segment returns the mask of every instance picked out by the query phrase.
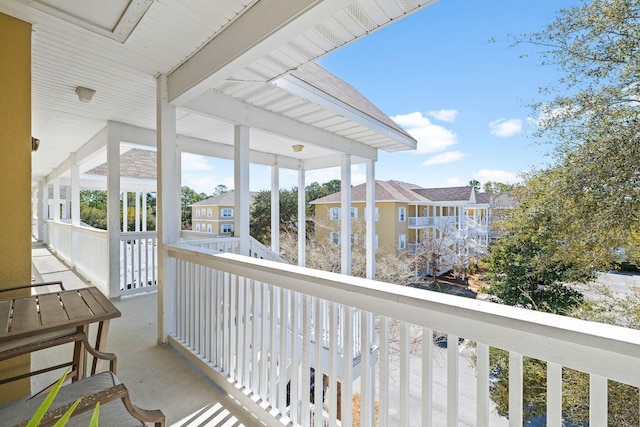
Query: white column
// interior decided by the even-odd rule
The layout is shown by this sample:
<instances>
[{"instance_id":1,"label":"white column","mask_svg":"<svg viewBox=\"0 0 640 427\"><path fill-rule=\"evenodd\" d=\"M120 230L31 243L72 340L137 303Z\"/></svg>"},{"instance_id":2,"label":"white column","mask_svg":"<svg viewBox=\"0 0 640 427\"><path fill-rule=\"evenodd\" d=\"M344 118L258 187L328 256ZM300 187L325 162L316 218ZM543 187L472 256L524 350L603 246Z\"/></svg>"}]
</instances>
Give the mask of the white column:
<instances>
[{"instance_id":1,"label":"white column","mask_svg":"<svg viewBox=\"0 0 640 427\"><path fill-rule=\"evenodd\" d=\"M279 239L280 231L279 229L280 225L279 218L280 214L279 201L279 166L276 164L271 167L271 249L274 253L279 254Z\"/></svg>"},{"instance_id":2,"label":"white column","mask_svg":"<svg viewBox=\"0 0 640 427\"><path fill-rule=\"evenodd\" d=\"M60 182L57 170L54 172L53 191L53 220L60 223Z\"/></svg>"},{"instance_id":3,"label":"white column","mask_svg":"<svg viewBox=\"0 0 640 427\"><path fill-rule=\"evenodd\" d=\"M351 154L343 154L341 160L341 230L340 234L341 250L341 274L350 275L352 271L351 240Z\"/></svg>"},{"instance_id":4,"label":"white column","mask_svg":"<svg viewBox=\"0 0 640 427\"><path fill-rule=\"evenodd\" d=\"M77 164L76 153L72 153L70 157L71 163L70 169L71 175L70 197L71 203L71 223L73 227L72 232L72 265L76 267L78 258L78 251L80 250L78 242L78 230L75 228L80 226L80 188L79 179L80 175L79 170L79 165Z\"/></svg>"},{"instance_id":5,"label":"white column","mask_svg":"<svg viewBox=\"0 0 640 427\"><path fill-rule=\"evenodd\" d=\"M145 232L147 231L147 193L143 191L141 195L142 199L142 221L141 228L142 226L142 231Z\"/></svg>"},{"instance_id":6,"label":"white column","mask_svg":"<svg viewBox=\"0 0 640 427\"><path fill-rule=\"evenodd\" d=\"M181 226L180 171L180 157L176 142L176 107L168 103L166 75L162 75L157 78L157 152L158 156L157 219L158 240L160 244L159 253L158 328L158 342L167 342L169 334L174 333L176 324L175 309L176 291L175 287L176 265L168 256L164 246L178 241Z\"/></svg>"},{"instance_id":7,"label":"white column","mask_svg":"<svg viewBox=\"0 0 640 427\"><path fill-rule=\"evenodd\" d=\"M128 229L128 193L125 189L122 194L123 199L122 210L122 231L127 233Z\"/></svg>"},{"instance_id":8,"label":"white column","mask_svg":"<svg viewBox=\"0 0 640 427\"><path fill-rule=\"evenodd\" d=\"M249 201L250 197L249 192L249 160L250 130L248 127L240 125L234 125L234 174L235 206L234 235L240 238L240 254L249 256Z\"/></svg>"},{"instance_id":9,"label":"white column","mask_svg":"<svg viewBox=\"0 0 640 427\"><path fill-rule=\"evenodd\" d=\"M39 241L44 241L43 230L44 232L44 220L46 216L46 210L47 204L45 201L47 197L45 190L49 189L44 185L44 181L40 181L37 185L38 198L37 205L37 236L36 236Z\"/></svg>"},{"instance_id":10,"label":"white column","mask_svg":"<svg viewBox=\"0 0 640 427\"><path fill-rule=\"evenodd\" d=\"M107 150L107 210L108 254L108 276L107 280L108 286L108 297L112 298L118 296L120 292L120 130L119 126L112 123L108 123Z\"/></svg>"},{"instance_id":11,"label":"white column","mask_svg":"<svg viewBox=\"0 0 640 427\"><path fill-rule=\"evenodd\" d=\"M305 171L302 161L298 173L298 221L297 225L298 231L298 265L303 267L306 266L306 194Z\"/></svg>"},{"instance_id":12,"label":"white column","mask_svg":"<svg viewBox=\"0 0 640 427\"><path fill-rule=\"evenodd\" d=\"M375 166L375 162L369 159L366 164L366 205L365 212L366 234L365 239L366 261L366 277L370 279L375 279L376 262L375 255L375 235L376 231L375 222Z\"/></svg>"},{"instance_id":13,"label":"white column","mask_svg":"<svg viewBox=\"0 0 640 427\"><path fill-rule=\"evenodd\" d=\"M141 229L141 210L140 201L141 193L139 192L135 192L135 199L136 197L135 204L135 231L140 233Z\"/></svg>"}]
</instances>

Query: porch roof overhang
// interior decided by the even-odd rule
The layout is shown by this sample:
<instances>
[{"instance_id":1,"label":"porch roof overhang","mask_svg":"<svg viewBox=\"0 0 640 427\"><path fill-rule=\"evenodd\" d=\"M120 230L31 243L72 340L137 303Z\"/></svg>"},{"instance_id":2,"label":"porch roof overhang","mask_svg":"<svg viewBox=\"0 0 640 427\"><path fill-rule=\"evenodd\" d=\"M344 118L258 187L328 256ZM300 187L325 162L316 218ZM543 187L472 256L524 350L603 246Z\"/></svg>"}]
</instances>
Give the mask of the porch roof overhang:
<instances>
[{"instance_id":1,"label":"porch roof overhang","mask_svg":"<svg viewBox=\"0 0 640 427\"><path fill-rule=\"evenodd\" d=\"M185 4L179 0L122 2L31 0L0 0L0 12L32 23L32 135L41 140L40 149L32 155L33 182L42 180L105 128L108 120L148 129L156 127L156 76L167 75L169 97L177 107L178 133L197 140L229 143L224 137L235 124L242 123L247 116L221 117L209 109L198 109L204 101L225 99L225 104L261 112L263 121L271 113L284 123L286 131L261 128L254 122L256 138L252 138L252 151L273 157L284 156L283 164L297 164L307 168L335 166L338 153L351 153L354 161L374 159L376 150L396 151L415 148L415 141L400 129L339 100L305 81L295 71L332 51L431 4L434 0L382 0L378 1L304 0L293 2L274 0L202 0ZM75 92L77 86L95 89L95 95L90 103L80 103ZM298 156L292 153L291 144L302 144L306 147Z\"/></svg>"}]
</instances>

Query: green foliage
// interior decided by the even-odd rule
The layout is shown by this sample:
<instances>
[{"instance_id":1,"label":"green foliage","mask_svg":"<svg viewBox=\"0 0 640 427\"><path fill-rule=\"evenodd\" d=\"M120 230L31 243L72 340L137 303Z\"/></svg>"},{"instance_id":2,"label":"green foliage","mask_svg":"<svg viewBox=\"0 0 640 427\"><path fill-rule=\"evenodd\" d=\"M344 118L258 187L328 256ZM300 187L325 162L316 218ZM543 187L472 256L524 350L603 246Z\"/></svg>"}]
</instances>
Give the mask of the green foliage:
<instances>
[{"instance_id":1,"label":"green foliage","mask_svg":"<svg viewBox=\"0 0 640 427\"><path fill-rule=\"evenodd\" d=\"M258 193L254 199L250 215L250 234L259 241L266 245L270 243L271 217L271 192L265 190ZM286 231L293 231L297 233L298 203L298 190L296 186L291 189L281 189L279 196L280 222L280 229ZM312 235L314 231L314 224L312 219L315 215L315 205L311 205L309 202L333 193L340 191L340 180L333 180L323 184L319 184L315 182L308 185L305 190L306 212L306 229L307 235Z\"/></svg>"},{"instance_id":2,"label":"green foliage","mask_svg":"<svg viewBox=\"0 0 640 427\"><path fill-rule=\"evenodd\" d=\"M181 221L183 230L191 230L192 226L192 210L191 205L198 202L206 199L209 197L204 193L198 193L194 190L186 186L181 186ZM220 187L225 187L219 185L216 189Z\"/></svg>"},{"instance_id":3,"label":"green foliage","mask_svg":"<svg viewBox=\"0 0 640 427\"><path fill-rule=\"evenodd\" d=\"M562 75L557 85L540 90L545 98L532 106L539 118L537 137L555 145L555 162L544 170L531 173L516 194L521 204L504 224L507 233L491 251L489 261L492 282L490 291L506 303L630 327L640 326L640 306L634 298L609 296L588 304L562 284L566 282L584 282L595 269L605 269L616 264L615 250L622 247L636 249L640 207L640 5L640 0L585 0L578 6L564 10L542 31L516 38L515 45L538 46L542 64L556 66ZM571 424L586 423L589 417L588 374L563 369L563 414ZM609 425L638 425L638 388L608 381ZM529 421L542 408L546 375L543 362L525 359L525 415ZM508 403L505 358L492 353L496 377L491 393L503 414ZM528 394L529 389L541 391L535 395Z\"/></svg>"},{"instance_id":4,"label":"green foliage","mask_svg":"<svg viewBox=\"0 0 640 427\"><path fill-rule=\"evenodd\" d=\"M51 391L47 395L27 424L27 427L37 427L51 406L67 376L69 371L67 370L55 384ZM54 425L54 427L60 427L65 426L82 399L80 396L73 404L60 418ZM90 427L98 427L99 408L100 406L98 402L90 421Z\"/></svg>"},{"instance_id":5,"label":"green foliage","mask_svg":"<svg viewBox=\"0 0 640 427\"><path fill-rule=\"evenodd\" d=\"M481 184L478 180L474 179L469 181L468 185L472 186L476 192L480 192L481 188Z\"/></svg>"},{"instance_id":6,"label":"green foliage","mask_svg":"<svg viewBox=\"0 0 640 427\"><path fill-rule=\"evenodd\" d=\"M93 227L105 230L107 229L107 192L98 190L80 190L80 217L81 221Z\"/></svg>"}]
</instances>

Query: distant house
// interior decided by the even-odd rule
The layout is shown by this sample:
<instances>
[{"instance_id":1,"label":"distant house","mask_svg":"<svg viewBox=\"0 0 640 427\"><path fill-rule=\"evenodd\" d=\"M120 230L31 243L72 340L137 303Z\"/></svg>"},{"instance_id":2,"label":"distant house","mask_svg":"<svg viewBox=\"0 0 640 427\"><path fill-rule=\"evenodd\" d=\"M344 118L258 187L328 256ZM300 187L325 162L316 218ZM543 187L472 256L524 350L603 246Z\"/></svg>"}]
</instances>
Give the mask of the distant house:
<instances>
[{"instance_id":1,"label":"distant house","mask_svg":"<svg viewBox=\"0 0 640 427\"><path fill-rule=\"evenodd\" d=\"M376 181L375 203L376 233L373 245L381 250L414 253L419 244L437 233L447 233L451 235L452 245L456 245L456 250L468 253L483 253L486 249L489 239L488 223L490 202L490 196L486 193L476 193L472 186L439 188L425 188L412 184L392 180L390 181ZM340 192L310 202L316 205L316 239L328 239L337 244L341 239L339 222L341 217ZM352 188L352 201L350 213L352 219L364 218L366 184L363 184ZM364 241L360 236L355 235L351 237L354 243Z\"/></svg>"},{"instance_id":2,"label":"distant house","mask_svg":"<svg viewBox=\"0 0 640 427\"><path fill-rule=\"evenodd\" d=\"M192 231L211 233L221 236L233 236L234 231L235 211L235 194L232 190L223 194L206 199L191 205L192 209ZM257 193L251 191L250 198L252 203Z\"/></svg>"}]
</instances>

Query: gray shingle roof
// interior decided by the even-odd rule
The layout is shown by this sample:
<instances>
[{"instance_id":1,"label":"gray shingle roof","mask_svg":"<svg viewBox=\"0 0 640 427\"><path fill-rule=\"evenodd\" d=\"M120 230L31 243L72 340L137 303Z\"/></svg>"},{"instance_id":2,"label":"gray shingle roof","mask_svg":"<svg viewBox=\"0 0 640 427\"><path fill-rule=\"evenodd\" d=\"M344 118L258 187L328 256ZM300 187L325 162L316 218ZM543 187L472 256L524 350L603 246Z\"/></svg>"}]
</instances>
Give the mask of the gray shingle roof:
<instances>
[{"instance_id":1,"label":"gray shingle roof","mask_svg":"<svg viewBox=\"0 0 640 427\"><path fill-rule=\"evenodd\" d=\"M473 187L469 186L465 186L463 187L454 187L432 188L426 188L413 190L420 194L433 202L456 201L467 201L471 200L471 194Z\"/></svg>"},{"instance_id":2,"label":"gray shingle roof","mask_svg":"<svg viewBox=\"0 0 640 427\"><path fill-rule=\"evenodd\" d=\"M400 201L409 203L420 202L426 203L433 202L446 202L471 201L471 194L473 187L469 186L461 187L427 188L423 188L417 185L393 180L387 181L382 181L376 180L376 201ZM366 199L366 184L361 184L352 188L352 202L364 202ZM336 203L340 203L342 193L338 192L313 201L314 204ZM476 193L476 203L489 203L489 195L486 193Z\"/></svg>"},{"instance_id":3,"label":"gray shingle roof","mask_svg":"<svg viewBox=\"0 0 640 427\"><path fill-rule=\"evenodd\" d=\"M191 206L235 206L235 192L232 190L217 196L214 196L193 204ZM258 193L259 192L250 192L250 203L253 203L253 200Z\"/></svg>"},{"instance_id":4,"label":"gray shingle roof","mask_svg":"<svg viewBox=\"0 0 640 427\"><path fill-rule=\"evenodd\" d=\"M156 180L157 176L157 152L148 150L134 148L120 155L120 175L123 177L141 179ZM106 162L86 172L88 174L107 176L108 167Z\"/></svg>"},{"instance_id":5,"label":"gray shingle roof","mask_svg":"<svg viewBox=\"0 0 640 427\"><path fill-rule=\"evenodd\" d=\"M385 114L362 94L352 86L314 62L310 62L289 73L293 76L325 93L339 100L357 110L401 133L406 136L414 140L416 140Z\"/></svg>"}]
</instances>

